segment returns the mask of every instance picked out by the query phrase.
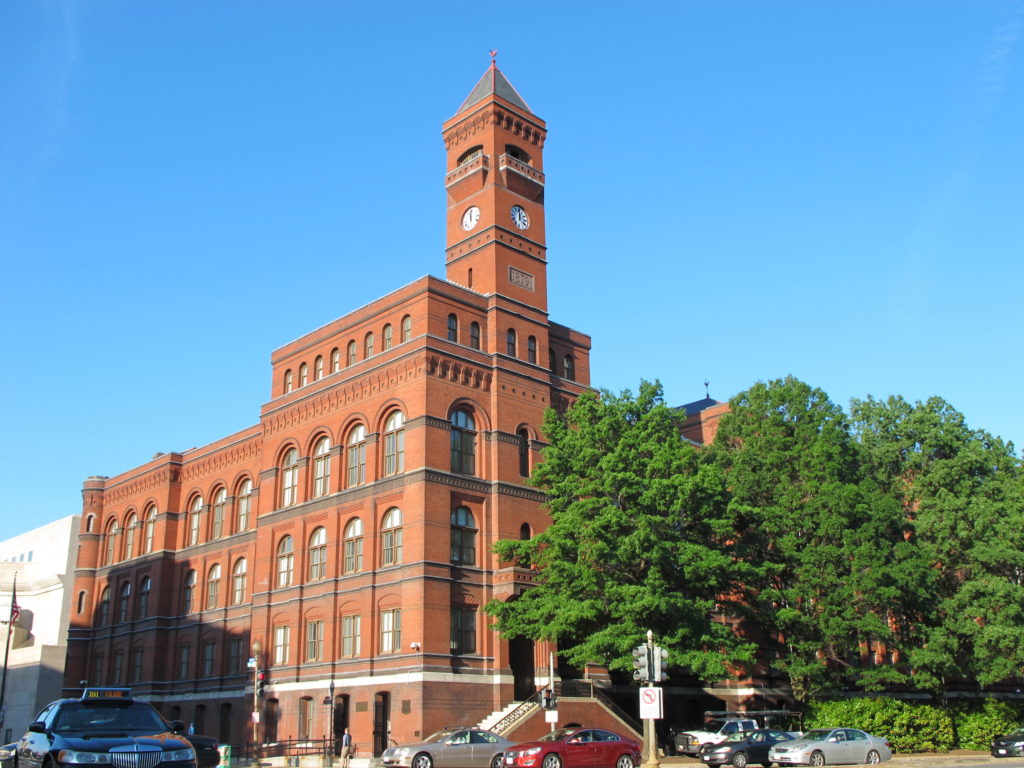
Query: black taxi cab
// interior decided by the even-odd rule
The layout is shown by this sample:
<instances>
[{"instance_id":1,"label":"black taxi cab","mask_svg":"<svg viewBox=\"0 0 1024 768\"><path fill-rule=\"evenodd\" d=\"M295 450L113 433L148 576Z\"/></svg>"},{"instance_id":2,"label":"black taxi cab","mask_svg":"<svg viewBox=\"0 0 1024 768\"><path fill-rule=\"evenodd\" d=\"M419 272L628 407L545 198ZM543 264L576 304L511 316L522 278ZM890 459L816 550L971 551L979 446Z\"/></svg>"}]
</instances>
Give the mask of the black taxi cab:
<instances>
[{"instance_id":1,"label":"black taxi cab","mask_svg":"<svg viewBox=\"0 0 1024 768\"><path fill-rule=\"evenodd\" d=\"M196 768L196 756L193 746L179 733L184 727L178 720L168 724L150 703L131 698L130 688L87 688L79 699L61 699L46 706L36 717L15 747L17 768L59 768L88 765L121 768Z\"/></svg>"}]
</instances>

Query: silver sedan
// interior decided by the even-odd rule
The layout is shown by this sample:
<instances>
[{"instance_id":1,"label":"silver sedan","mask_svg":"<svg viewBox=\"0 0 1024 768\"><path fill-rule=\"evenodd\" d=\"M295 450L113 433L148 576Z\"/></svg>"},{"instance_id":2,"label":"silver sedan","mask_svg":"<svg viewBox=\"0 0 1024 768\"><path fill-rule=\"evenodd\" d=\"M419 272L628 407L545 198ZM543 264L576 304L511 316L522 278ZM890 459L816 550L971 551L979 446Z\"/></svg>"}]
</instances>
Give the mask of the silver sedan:
<instances>
[{"instance_id":1,"label":"silver sedan","mask_svg":"<svg viewBox=\"0 0 1024 768\"><path fill-rule=\"evenodd\" d=\"M768 759L782 766L791 765L801 765L820 766L838 764L877 764L891 759L892 751L889 742L885 739L871 735L860 730L847 728L826 728L809 731L794 741L781 742L771 748Z\"/></svg>"},{"instance_id":2,"label":"silver sedan","mask_svg":"<svg viewBox=\"0 0 1024 768\"><path fill-rule=\"evenodd\" d=\"M381 754L381 762L384 768L502 768L503 752L514 743L489 731L473 728L451 728L434 733L421 742L388 748Z\"/></svg>"}]
</instances>

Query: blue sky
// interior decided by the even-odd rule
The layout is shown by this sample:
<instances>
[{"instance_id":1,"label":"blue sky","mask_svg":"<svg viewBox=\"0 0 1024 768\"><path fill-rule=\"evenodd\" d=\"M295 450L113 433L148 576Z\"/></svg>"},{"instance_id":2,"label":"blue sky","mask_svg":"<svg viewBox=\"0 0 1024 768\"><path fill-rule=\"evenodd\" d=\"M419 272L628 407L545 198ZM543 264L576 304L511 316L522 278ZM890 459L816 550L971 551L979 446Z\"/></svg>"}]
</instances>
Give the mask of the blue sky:
<instances>
[{"instance_id":1,"label":"blue sky","mask_svg":"<svg viewBox=\"0 0 1024 768\"><path fill-rule=\"evenodd\" d=\"M270 390L271 350L424 274L444 275L444 153L439 131L489 65L488 49L498 48L498 65L549 128L545 157L551 319L591 334L593 384L618 391L658 377L673 405L710 395L725 400L755 382L792 374L824 390L844 408L852 396L945 397L976 426L1024 446L1020 293L1024 280L1024 140L1024 1L805 2L339 2L228 0L0 1L0 302L5 362L0 391L5 408L0 515L4 538L80 510L83 478L126 471L160 451L185 450L254 424Z\"/></svg>"}]
</instances>

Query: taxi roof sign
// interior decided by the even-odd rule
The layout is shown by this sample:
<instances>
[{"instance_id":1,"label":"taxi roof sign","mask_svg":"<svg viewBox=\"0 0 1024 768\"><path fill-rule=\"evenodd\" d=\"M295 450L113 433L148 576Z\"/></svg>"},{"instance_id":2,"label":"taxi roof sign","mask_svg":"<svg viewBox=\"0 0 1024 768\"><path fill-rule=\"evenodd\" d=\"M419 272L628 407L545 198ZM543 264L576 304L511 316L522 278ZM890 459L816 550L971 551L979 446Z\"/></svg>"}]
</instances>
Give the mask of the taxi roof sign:
<instances>
[{"instance_id":1,"label":"taxi roof sign","mask_svg":"<svg viewBox=\"0 0 1024 768\"><path fill-rule=\"evenodd\" d=\"M131 699L131 688L85 688L82 695L82 700L120 699Z\"/></svg>"}]
</instances>

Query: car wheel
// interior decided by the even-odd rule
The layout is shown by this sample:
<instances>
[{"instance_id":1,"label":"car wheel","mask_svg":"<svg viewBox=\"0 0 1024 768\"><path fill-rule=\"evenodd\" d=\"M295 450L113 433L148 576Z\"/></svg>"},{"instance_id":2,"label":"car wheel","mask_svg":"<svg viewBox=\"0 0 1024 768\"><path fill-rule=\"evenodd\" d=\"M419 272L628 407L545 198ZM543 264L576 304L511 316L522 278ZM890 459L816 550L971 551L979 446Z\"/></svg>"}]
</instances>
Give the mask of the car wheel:
<instances>
[{"instance_id":1,"label":"car wheel","mask_svg":"<svg viewBox=\"0 0 1024 768\"><path fill-rule=\"evenodd\" d=\"M562 764L561 758L556 754L551 753L545 756L542 763L542 768L561 768Z\"/></svg>"},{"instance_id":2,"label":"car wheel","mask_svg":"<svg viewBox=\"0 0 1024 768\"><path fill-rule=\"evenodd\" d=\"M825 765L825 758L822 752L816 751L811 754L809 765L819 767Z\"/></svg>"},{"instance_id":3,"label":"car wheel","mask_svg":"<svg viewBox=\"0 0 1024 768\"><path fill-rule=\"evenodd\" d=\"M616 762L616 768L634 768L634 763L633 758L629 755L625 754L620 756Z\"/></svg>"},{"instance_id":4,"label":"car wheel","mask_svg":"<svg viewBox=\"0 0 1024 768\"><path fill-rule=\"evenodd\" d=\"M431 755L427 753L418 753L413 759L412 764L412 768L432 768L433 763Z\"/></svg>"},{"instance_id":5,"label":"car wheel","mask_svg":"<svg viewBox=\"0 0 1024 768\"><path fill-rule=\"evenodd\" d=\"M732 761L732 765L736 768L746 768L748 761L748 757L746 753L741 751L734 754Z\"/></svg>"},{"instance_id":6,"label":"car wheel","mask_svg":"<svg viewBox=\"0 0 1024 768\"><path fill-rule=\"evenodd\" d=\"M867 757L865 762L868 764L879 764L881 761L880 753L875 750L868 751Z\"/></svg>"},{"instance_id":7,"label":"car wheel","mask_svg":"<svg viewBox=\"0 0 1024 768\"><path fill-rule=\"evenodd\" d=\"M504 761L504 753L500 752L493 756L490 764L491 768L502 768Z\"/></svg>"}]
</instances>

